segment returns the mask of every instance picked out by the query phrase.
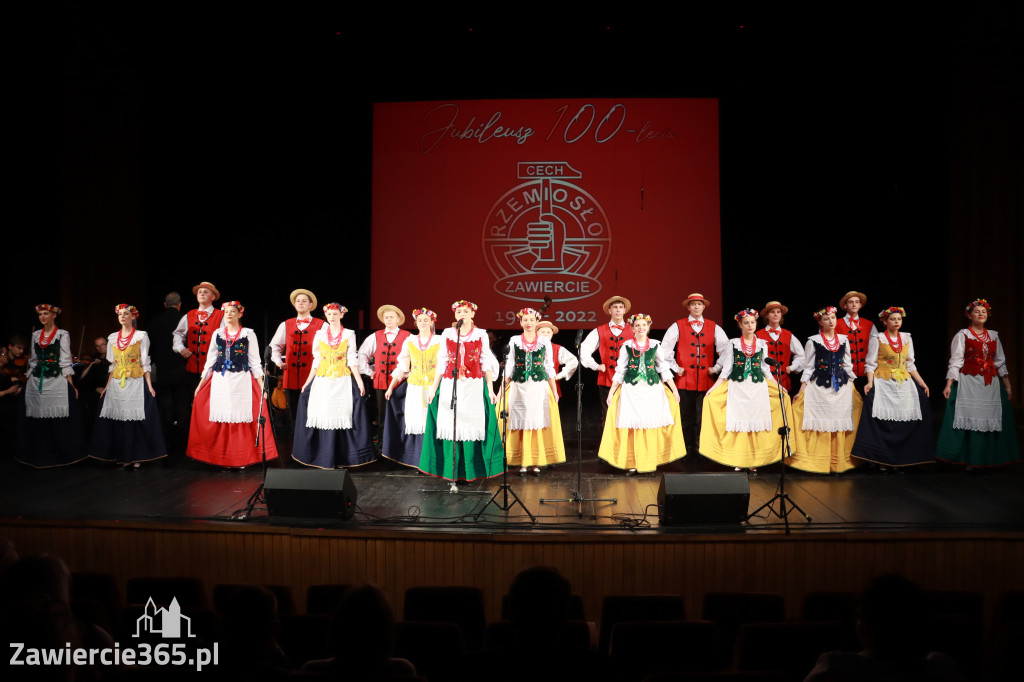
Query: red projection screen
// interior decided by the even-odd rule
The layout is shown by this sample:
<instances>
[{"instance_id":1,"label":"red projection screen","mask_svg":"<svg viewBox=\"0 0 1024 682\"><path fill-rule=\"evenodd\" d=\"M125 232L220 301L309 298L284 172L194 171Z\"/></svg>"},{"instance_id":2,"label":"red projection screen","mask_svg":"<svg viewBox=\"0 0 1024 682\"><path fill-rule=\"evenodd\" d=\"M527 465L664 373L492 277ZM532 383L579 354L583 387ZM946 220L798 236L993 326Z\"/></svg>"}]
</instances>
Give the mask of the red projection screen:
<instances>
[{"instance_id":1,"label":"red projection screen","mask_svg":"<svg viewBox=\"0 0 1024 682\"><path fill-rule=\"evenodd\" d=\"M552 301L545 317L563 329L590 328L607 319L601 304L612 295L628 297L633 311L651 314L656 328L665 328L683 315L682 298L697 290L713 301L707 315L720 321L721 277L718 133L718 101L713 99L575 99L571 100L492 100L378 103L374 107L371 305L394 304L407 311L423 305L438 312L438 328L451 322L450 304L463 297L478 304L477 326L499 330L517 327L515 312L524 307L539 307L547 295Z\"/></svg>"}]
</instances>

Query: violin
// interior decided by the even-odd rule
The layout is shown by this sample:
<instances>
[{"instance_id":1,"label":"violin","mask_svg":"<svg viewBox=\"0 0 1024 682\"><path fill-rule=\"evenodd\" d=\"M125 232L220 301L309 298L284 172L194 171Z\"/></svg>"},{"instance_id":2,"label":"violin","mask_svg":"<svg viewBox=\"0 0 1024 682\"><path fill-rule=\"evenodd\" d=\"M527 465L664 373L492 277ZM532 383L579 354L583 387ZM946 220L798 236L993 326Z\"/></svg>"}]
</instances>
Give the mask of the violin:
<instances>
[{"instance_id":1,"label":"violin","mask_svg":"<svg viewBox=\"0 0 1024 682\"><path fill-rule=\"evenodd\" d=\"M275 379L275 385L271 393L270 401L272 406L278 410L287 410L287 399L283 385L283 372L271 363L269 370L269 376Z\"/></svg>"},{"instance_id":2,"label":"violin","mask_svg":"<svg viewBox=\"0 0 1024 682\"><path fill-rule=\"evenodd\" d=\"M2 373L13 381L17 381L21 384L26 384L28 379L26 371L28 359L23 356L19 358L9 359L8 363L3 366Z\"/></svg>"}]
</instances>

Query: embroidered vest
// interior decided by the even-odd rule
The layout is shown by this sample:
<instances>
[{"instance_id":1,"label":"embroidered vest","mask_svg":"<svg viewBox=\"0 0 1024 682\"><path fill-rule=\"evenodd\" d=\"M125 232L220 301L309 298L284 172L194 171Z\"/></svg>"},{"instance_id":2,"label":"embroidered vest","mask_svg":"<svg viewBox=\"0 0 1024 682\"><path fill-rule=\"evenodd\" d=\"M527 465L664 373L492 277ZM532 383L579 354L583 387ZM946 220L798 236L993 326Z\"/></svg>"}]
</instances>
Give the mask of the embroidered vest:
<instances>
[{"instance_id":1,"label":"embroidered vest","mask_svg":"<svg viewBox=\"0 0 1024 682\"><path fill-rule=\"evenodd\" d=\"M60 359L60 344L56 334L48 346L44 348L37 343L34 344L37 363L33 369L31 375L37 378L53 378L61 376Z\"/></svg>"},{"instance_id":2,"label":"embroidered vest","mask_svg":"<svg viewBox=\"0 0 1024 682\"><path fill-rule=\"evenodd\" d=\"M237 340L228 346L226 339L221 335L216 336L217 359L212 370L223 375L228 372L249 372L248 353L248 338L242 330Z\"/></svg>"},{"instance_id":3,"label":"embroidered vest","mask_svg":"<svg viewBox=\"0 0 1024 682\"><path fill-rule=\"evenodd\" d=\"M611 387L612 382L621 349L625 341L633 339L632 329L627 325L619 336L613 336L609 327L606 323L598 328L599 340L599 354L601 361L606 367L606 371L598 376L598 385Z\"/></svg>"},{"instance_id":4,"label":"embroidered vest","mask_svg":"<svg viewBox=\"0 0 1024 682\"><path fill-rule=\"evenodd\" d=\"M397 360L402 344L411 334L405 330L398 330L393 342L387 343L385 330L377 330L375 334L376 348L374 354L373 388L386 390L391 382L393 372L397 365Z\"/></svg>"},{"instance_id":5,"label":"embroidered vest","mask_svg":"<svg viewBox=\"0 0 1024 682\"><path fill-rule=\"evenodd\" d=\"M895 379L899 384L908 379L910 376L906 368L907 345L905 341L898 354L886 343L879 343L878 364L874 372L875 376L884 380L891 380Z\"/></svg>"},{"instance_id":6,"label":"embroidered vest","mask_svg":"<svg viewBox=\"0 0 1024 682\"><path fill-rule=\"evenodd\" d=\"M536 351L529 352L520 346L512 344L514 352L514 365L511 380L521 384L529 380L541 382L548 380L544 365L546 348L538 342L538 347Z\"/></svg>"},{"instance_id":7,"label":"embroidered vest","mask_svg":"<svg viewBox=\"0 0 1024 682\"><path fill-rule=\"evenodd\" d=\"M866 375L865 362L870 337L876 331L874 325L863 317L859 318L859 328L855 329L848 325L845 317L837 320L835 333L846 335L848 339L853 367L855 377L862 377Z\"/></svg>"},{"instance_id":8,"label":"embroidered vest","mask_svg":"<svg viewBox=\"0 0 1024 682\"><path fill-rule=\"evenodd\" d=\"M635 385L642 381L651 386L662 381L656 369L656 362L657 346L652 347L638 354L635 349L627 348L628 360L623 382L625 384Z\"/></svg>"},{"instance_id":9,"label":"embroidered vest","mask_svg":"<svg viewBox=\"0 0 1024 682\"><path fill-rule=\"evenodd\" d=\"M205 366L210 346L210 341L214 332L218 329L223 318L223 311L214 309L203 322L199 319L198 310L190 310L186 315L187 320L186 335L186 347L193 353L186 361L186 370L191 373L200 374Z\"/></svg>"},{"instance_id":10,"label":"embroidered vest","mask_svg":"<svg viewBox=\"0 0 1024 682\"><path fill-rule=\"evenodd\" d=\"M965 340L965 354L964 363L960 370L961 374L968 375L983 376L985 385L991 384L992 378L998 375L994 360L997 348L997 343L994 339L986 344L968 335Z\"/></svg>"},{"instance_id":11,"label":"embroidered vest","mask_svg":"<svg viewBox=\"0 0 1024 682\"><path fill-rule=\"evenodd\" d=\"M285 321L285 364L283 372L282 387L286 389L300 390L308 378L312 363L312 343L316 332L322 328L325 322L318 318L313 318L304 330L298 329L297 321L294 317Z\"/></svg>"},{"instance_id":12,"label":"embroidered vest","mask_svg":"<svg viewBox=\"0 0 1024 682\"><path fill-rule=\"evenodd\" d=\"M126 378L140 378L144 376L144 373L141 361L141 342L136 340L123 351L113 344L113 351L114 361L113 365L112 378L119 381L122 388L124 388Z\"/></svg>"},{"instance_id":13,"label":"embroidered vest","mask_svg":"<svg viewBox=\"0 0 1024 682\"><path fill-rule=\"evenodd\" d=\"M319 343L319 349L320 359L316 374L317 377L340 378L351 375L351 370L347 363L348 339L344 339L334 348L322 339Z\"/></svg>"},{"instance_id":14,"label":"embroidered vest","mask_svg":"<svg viewBox=\"0 0 1024 682\"><path fill-rule=\"evenodd\" d=\"M815 365L810 378L816 385L837 391L848 382L849 378L843 366L843 360L847 343L841 343L839 349L833 352L817 341L813 341L815 352Z\"/></svg>"},{"instance_id":15,"label":"embroidered vest","mask_svg":"<svg viewBox=\"0 0 1024 682\"><path fill-rule=\"evenodd\" d=\"M437 344L420 351L415 338L407 341L409 347L410 361L410 372L407 380L410 385L419 386L428 386L432 384L435 377L438 351L441 345Z\"/></svg>"},{"instance_id":16,"label":"embroidered vest","mask_svg":"<svg viewBox=\"0 0 1024 682\"><path fill-rule=\"evenodd\" d=\"M679 332L679 338L676 348L676 363L685 370L684 375L676 377L676 384L679 389L707 391L713 383L707 371L714 365L716 359L715 346L715 322L705 319L701 332L694 332L687 317L676 322Z\"/></svg>"},{"instance_id":17,"label":"embroidered vest","mask_svg":"<svg viewBox=\"0 0 1024 682\"><path fill-rule=\"evenodd\" d=\"M749 377L753 383L758 383L763 382L765 378L761 366L763 354L763 350L757 350L749 359L738 346L734 346L733 359L733 366L728 379L734 381L744 381Z\"/></svg>"},{"instance_id":18,"label":"embroidered vest","mask_svg":"<svg viewBox=\"0 0 1024 682\"><path fill-rule=\"evenodd\" d=\"M791 386L789 373L784 369L790 366L793 354L791 346L792 334L789 330L780 328L778 341L773 340L767 329L763 328L755 332L755 336L766 341L769 356L777 361L778 365L770 368L773 376L787 391Z\"/></svg>"},{"instance_id":19,"label":"embroidered vest","mask_svg":"<svg viewBox=\"0 0 1024 682\"><path fill-rule=\"evenodd\" d=\"M483 340L479 339L459 344L454 340L445 337L444 341L447 343L448 361L444 377L450 379L456 366L456 358L458 351L458 346L461 345L463 357L459 367L459 378L482 378L483 374L481 366L482 346Z\"/></svg>"}]
</instances>

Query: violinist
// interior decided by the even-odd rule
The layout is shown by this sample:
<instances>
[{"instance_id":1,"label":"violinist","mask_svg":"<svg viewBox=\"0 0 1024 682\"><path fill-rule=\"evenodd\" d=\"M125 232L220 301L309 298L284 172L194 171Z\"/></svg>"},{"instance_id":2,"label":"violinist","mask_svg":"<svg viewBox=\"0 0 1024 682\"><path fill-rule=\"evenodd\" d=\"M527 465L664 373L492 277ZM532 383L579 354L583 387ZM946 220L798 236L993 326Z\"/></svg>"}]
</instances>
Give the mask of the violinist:
<instances>
[{"instance_id":1,"label":"violinist","mask_svg":"<svg viewBox=\"0 0 1024 682\"><path fill-rule=\"evenodd\" d=\"M79 391L79 401L82 408L86 429L90 432L96 416L96 411L99 401L99 397L107 381L110 364L107 359L107 337L97 337L93 342L95 354L81 359L85 362L84 369L76 378L76 385Z\"/></svg>"},{"instance_id":2,"label":"violinist","mask_svg":"<svg viewBox=\"0 0 1024 682\"><path fill-rule=\"evenodd\" d=\"M5 349L7 358L7 361L2 370L5 375L23 386L27 381L27 376L26 371L27 367L26 342L23 336L17 334L10 337L7 345Z\"/></svg>"},{"instance_id":3,"label":"violinist","mask_svg":"<svg viewBox=\"0 0 1024 682\"><path fill-rule=\"evenodd\" d=\"M17 398L23 388L16 378L12 378L6 371L10 363L10 356L7 346L0 346L0 435L0 446L5 454L12 440L8 435L13 433L15 426L15 421Z\"/></svg>"}]
</instances>

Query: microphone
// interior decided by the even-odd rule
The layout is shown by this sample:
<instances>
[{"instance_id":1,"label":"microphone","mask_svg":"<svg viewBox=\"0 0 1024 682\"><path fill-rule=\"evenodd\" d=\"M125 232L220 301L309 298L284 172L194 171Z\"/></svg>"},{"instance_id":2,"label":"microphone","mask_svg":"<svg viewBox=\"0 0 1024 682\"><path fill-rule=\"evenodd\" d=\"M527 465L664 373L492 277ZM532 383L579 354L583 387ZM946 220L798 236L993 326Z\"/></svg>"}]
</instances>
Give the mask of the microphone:
<instances>
[{"instance_id":1,"label":"microphone","mask_svg":"<svg viewBox=\"0 0 1024 682\"><path fill-rule=\"evenodd\" d=\"M580 346L582 342L584 331L581 327L577 332L575 343L576 347Z\"/></svg>"},{"instance_id":2,"label":"microphone","mask_svg":"<svg viewBox=\"0 0 1024 682\"><path fill-rule=\"evenodd\" d=\"M460 319L456 321L455 328L457 330L461 329L461 325L462 327L464 320Z\"/></svg>"},{"instance_id":3,"label":"microphone","mask_svg":"<svg viewBox=\"0 0 1024 682\"><path fill-rule=\"evenodd\" d=\"M771 367L775 367L779 366L779 362L775 359L769 356L764 357L764 362Z\"/></svg>"},{"instance_id":4,"label":"microphone","mask_svg":"<svg viewBox=\"0 0 1024 682\"><path fill-rule=\"evenodd\" d=\"M272 364L272 353L273 349L271 345L268 345L265 349L263 360L265 366Z\"/></svg>"}]
</instances>

